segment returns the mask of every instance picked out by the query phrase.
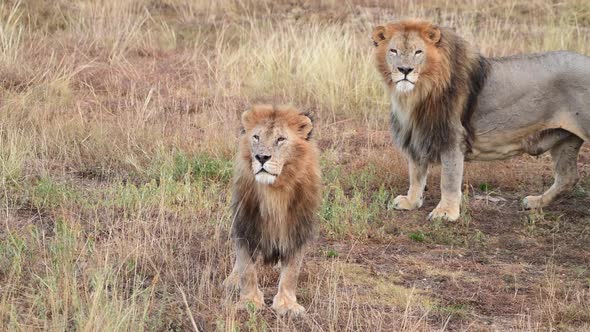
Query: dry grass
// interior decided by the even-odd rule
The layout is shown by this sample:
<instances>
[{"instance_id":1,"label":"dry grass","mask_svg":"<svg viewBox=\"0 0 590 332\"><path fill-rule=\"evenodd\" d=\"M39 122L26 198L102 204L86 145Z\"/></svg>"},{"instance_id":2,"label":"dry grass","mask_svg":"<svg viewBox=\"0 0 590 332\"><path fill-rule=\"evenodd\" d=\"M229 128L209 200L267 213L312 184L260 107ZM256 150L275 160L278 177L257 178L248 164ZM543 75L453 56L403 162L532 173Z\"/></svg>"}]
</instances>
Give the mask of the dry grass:
<instances>
[{"instance_id":1,"label":"dry grass","mask_svg":"<svg viewBox=\"0 0 590 332\"><path fill-rule=\"evenodd\" d=\"M582 182L570 203L540 215L527 216L514 206L515 198L531 190L540 191L550 183L549 160L525 158L510 162L468 166L465 179L475 193L480 182L492 185L494 193L510 198L506 206L491 206L472 199L465 222L455 225L426 224L424 211L402 214L387 210L389 199L407 186L404 159L390 147L387 120L388 102L372 64L369 31L374 24L406 17L426 17L455 28L491 56L559 49L590 53L590 7L582 0L528 2L468 0L452 2L418 1L254 1L124 0L78 1L6 0L0 6L0 212L3 228L0 234L0 330L8 330L276 330L380 330L419 331L442 330L584 330L590 325L589 216L589 181ZM317 114L325 187L321 216L322 235L305 268L300 287L301 301L309 309L306 319L277 318L270 310L255 312L239 310L219 286L232 265L229 239L229 181L240 112L257 101L294 104ZM269 268L261 280L267 297L276 290L277 272ZM580 163L583 174L589 174L587 147ZM428 186L436 187L436 171ZM425 208L434 204L435 192Z\"/></svg>"}]
</instances>

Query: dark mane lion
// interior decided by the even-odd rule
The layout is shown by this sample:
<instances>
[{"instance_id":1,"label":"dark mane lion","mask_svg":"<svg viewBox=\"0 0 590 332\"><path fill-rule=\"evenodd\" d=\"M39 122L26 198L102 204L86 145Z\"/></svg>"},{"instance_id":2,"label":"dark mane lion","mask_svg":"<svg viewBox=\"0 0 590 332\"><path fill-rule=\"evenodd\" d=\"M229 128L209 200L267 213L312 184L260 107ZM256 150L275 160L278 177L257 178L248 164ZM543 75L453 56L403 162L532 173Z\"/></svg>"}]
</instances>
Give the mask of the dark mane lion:
<instances>
[{"instance_id":1,"label":"dark mane lion","mask_svg":"<svg viewBox=\"0 0 590 332\"><path fill-rule=\"evenodd\" d=\"M464 160L498 160L524 153L537 155L550 151L554 164L555 182L543 195L524 197L523 204L526 209L544 207L575 185L579 177L577 170L577 156L583 142L590 140L590 58L576 53L563 51L503 58L485 58L453 31L424 21L404 21L376 27L373 32L376 66L384 81L391 98L391 123L395 143L408 155L410 184L407 195L398 195L392 203L396 209L409 210L421 207L429 164L441 163L441 201L428 217L455 220L460 216Z\"/></svg>"},{"instance_id":2,"label":"dark mane lion","mask_svg":"<svg viewBox=\"0 0 590 332\"><path fill-rule=\"evenodd\" d=\"M268 105L260 105L243 114L242 119L244 130L239 140L238 153L236 159L232 204L233 218L232 235L236 244L236 263L232 274L234 278L241 278L240 285L242 297L262 305L261 294L256 285L256 274L243 265L253 265L259 255L266 265L281 262L282 270L279 291L273 303L273 308L281 313L287 312L300 313L304 310L296 301L294 290L305 247L316 235L316 213L321 201L320 190L321 184L319 162L319 153L311 134L314 124L309 116L289 107L275 107Z\"/></svg>"},{"instance_id":3,"label":"dark mane lion","mask_svg":"<svg viewBox=\"0 0 590 332\"><path fill-rule=\"evenodd\" d=\"M449 29L439 28L422 21L404 21L376 29L373 36L376 47L375 52L376 65L389 89L394 89L392 78L392 67L386 62L386 55L389 50L389 41L395 34L424 39L426 57L419 79L416 83L414 93L400 96L400 103L412 106L411 118L408 124L411 128L403 128L397 114L392 112L391 122L396 143L414 159L430 162L440 162L440 154L459 140L463 141L469 151L473 136L473 131L470 125L470 118L477 101L477 97L485 81L488 70L488 62L464 40Z\"/></svg>"}]
</instances>

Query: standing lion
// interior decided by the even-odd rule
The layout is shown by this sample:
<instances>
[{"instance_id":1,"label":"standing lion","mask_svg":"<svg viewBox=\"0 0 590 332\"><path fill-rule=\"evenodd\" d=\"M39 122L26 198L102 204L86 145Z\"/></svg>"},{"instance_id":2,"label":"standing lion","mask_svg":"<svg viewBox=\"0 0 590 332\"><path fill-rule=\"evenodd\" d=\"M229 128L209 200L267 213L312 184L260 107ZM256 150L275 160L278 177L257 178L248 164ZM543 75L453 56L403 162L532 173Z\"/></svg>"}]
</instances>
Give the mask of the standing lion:
<instances>
[{"instance_id":1,"label":"standing lion","mask_svg":"<svg viewBox=\"0 0 590 332\"><path fill-rule=\"evenodd\" d=\"M235 242L236 258L232 273L225 282L226 286L239 286L241 301L250 301L258 307L264 306L263 294L258 287L256 267L256 260L260 256L265 264L282 263L278 291L271 307L280 314L290 313L301 314L306 310L297 303L296 288L299 272L304 255L304 250L314 236L316 227L316 213L320 203L320 180L319 153L315 143L311 136L313 125L310 117L292 108L284 107L275 108L269 105L260 105L242 114L242 123L244 131L240 138L235 170L232 207L234 220L232 228L232 236Z\"/></svg>"},{"instance_id":2,"label":"standing lion","mask_svg":"<svg viewBox=\"0 0 590 332\"><path fill-rule=\"evenodd\" d=\"M421 207L429 164L441 163L441 201L428 217L456 220L460 213L462 175L465 160L498 160L525 153L537 156L549 150L554 162L554 184L541 196L528 196L522 201L526 209L544 207L561 194L571 189L578 181L577 156L583 142L590 140L590 57L570 52L554 52L497 58L485 58L474 50L465 40L449 29L440 28L426 21L404 21L376 27L372 34L375 50L376 65L385 82L391 97L391 122L394 140L407 156L409 161L410 188L407 195L395 197L394 208L408 210Z\"/></svg>"}]
</instances>

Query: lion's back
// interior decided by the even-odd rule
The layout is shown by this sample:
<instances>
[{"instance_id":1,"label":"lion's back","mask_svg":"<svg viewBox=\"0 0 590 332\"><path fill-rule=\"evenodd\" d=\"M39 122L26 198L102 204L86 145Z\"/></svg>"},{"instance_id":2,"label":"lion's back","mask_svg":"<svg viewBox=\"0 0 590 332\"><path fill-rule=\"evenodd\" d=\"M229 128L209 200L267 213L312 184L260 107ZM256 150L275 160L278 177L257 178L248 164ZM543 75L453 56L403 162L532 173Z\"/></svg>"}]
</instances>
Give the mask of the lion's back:
<instances>
[{"instance_id":1,"label":"lion's back","mask_svg":"<svg viewBox=\"0 0 590 332\"><path fill-rule=\"evenodd\" d=\"M483 89L479 97L474 119L482 132L489 123L503 123L506 130L511 127L520 128L524 126L532 126L541 121L548 124L557 120L556 115L569 117L574 116L578 117L577 121L590 125L590 92L590 57L572 52L562 51L521 55L490 59L490 71Z\"/></svg>"},{"instance_id":2,"label":"lion's back","mask_svg":"<svg viewBox=\"0 0 590 332\"><path fill-rule=\"evenodd\" d=\"M492 159L509 157L523 151L523 141L546 129L563 129L585 140L590 140L590 75L590 57L572 52L556 51L543 53L520 55L489 59L490 71L480 95L472 119L476 134L474 150L488 151ZM474 160L489 157L473 155Z\"/></svg>"}]
</instances>

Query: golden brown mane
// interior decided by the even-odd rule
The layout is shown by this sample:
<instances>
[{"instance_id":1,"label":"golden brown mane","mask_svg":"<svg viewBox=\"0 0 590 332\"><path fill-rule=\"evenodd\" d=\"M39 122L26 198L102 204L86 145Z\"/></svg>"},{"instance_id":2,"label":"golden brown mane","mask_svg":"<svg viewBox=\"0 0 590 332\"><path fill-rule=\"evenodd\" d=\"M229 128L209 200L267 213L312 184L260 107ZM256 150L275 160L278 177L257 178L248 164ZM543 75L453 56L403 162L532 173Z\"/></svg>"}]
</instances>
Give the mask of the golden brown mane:
<instances>
[{"instance_id":1,"label":"golden brown mane","mask_svg":"<svg viewBox=\"0 0 590 332\"><path fill-rule=\"evenodd\" d=\"M286 262L314 236L315 214L320 203L320 184L319 154L314 140L310 137L295 137L295 146L280 175L273 185L264 185L256 182L251 169L252 160L249 141L250 137L249 131L254 125L274 126L279 124L286 125L295 131L312 122L308 116L288 107L275 108L269 105L255 106L249 116L239 143L235 171L232 207L234 216L233 237L246 246L253 257L260 254L266 263Z\"/></svg>"},{"instance_id":2,"label":"golden brown mane","mask_svg":"<svg viewBox=\"0 0 590 332\"><path fill-rule=\"evenodd\" d=\"M412 20L389 24L385 26L377 27L373 32L376 66L392 94L394 85L391 79L391 70L386 60L390 40L394 35L415 32L423 39L426 45L426 66L420 74L420 78L417 82L414 91L406 96L398 96L400 105L406 108L410 115L409 128L400 128L404 125L392 113L392 125L396 141L414 160L439 161L441 152L461 140L465 145L465 149L469 151L473 133L470 124L471 115L488 70L487 60L480 55L464 40L450 29L440 28L428 22Z\"/></svg>"}]
</instances>

